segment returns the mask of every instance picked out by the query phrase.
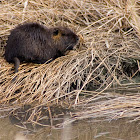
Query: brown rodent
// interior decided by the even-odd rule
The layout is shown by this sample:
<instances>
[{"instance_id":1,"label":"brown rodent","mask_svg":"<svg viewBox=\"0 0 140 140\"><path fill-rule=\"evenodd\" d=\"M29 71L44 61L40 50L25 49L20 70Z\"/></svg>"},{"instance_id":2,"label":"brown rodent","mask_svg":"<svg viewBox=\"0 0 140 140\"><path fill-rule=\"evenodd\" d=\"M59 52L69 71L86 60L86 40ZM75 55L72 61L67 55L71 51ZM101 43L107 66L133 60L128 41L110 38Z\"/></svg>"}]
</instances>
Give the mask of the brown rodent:
<instances>
[{"instance_id":1,"label":"brown rodent","mask_svg":"<svg viewBox=\"0 0 140 140\"><path fill-rule=\"evenodd\" d=\"M64 55L67 50L71 50L78 41L79 39L77 35L68 28L64 27L62 27L48 28L38 23L26 23L19 25L14 29L11 32L8 39L7 44L5 48L5 59L10 63L14 63L15 65L15 73L17 72L20 64L20 62L26 61L24 62L44 63L50 59L54 60L54 59L63 55Z\"/></svg>"}]
</instances>

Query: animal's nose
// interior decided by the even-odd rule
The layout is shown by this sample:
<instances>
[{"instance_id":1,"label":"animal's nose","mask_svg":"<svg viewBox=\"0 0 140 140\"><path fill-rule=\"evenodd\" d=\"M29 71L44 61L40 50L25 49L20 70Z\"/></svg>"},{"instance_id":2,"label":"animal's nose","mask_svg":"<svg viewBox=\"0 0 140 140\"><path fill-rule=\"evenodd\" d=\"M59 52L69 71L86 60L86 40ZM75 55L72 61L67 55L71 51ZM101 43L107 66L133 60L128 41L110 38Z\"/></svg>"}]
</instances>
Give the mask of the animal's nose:
<instances>
[{"instance_id":1,"label":"animal's nose","mask_svg":"<svg viewBox=\"0 0 140 140\"><path fill-rule=\"evenodd\" d=\"M76 39L77 43L79 41L79 37L77 35Z\"/></svg>"}]
</instances>

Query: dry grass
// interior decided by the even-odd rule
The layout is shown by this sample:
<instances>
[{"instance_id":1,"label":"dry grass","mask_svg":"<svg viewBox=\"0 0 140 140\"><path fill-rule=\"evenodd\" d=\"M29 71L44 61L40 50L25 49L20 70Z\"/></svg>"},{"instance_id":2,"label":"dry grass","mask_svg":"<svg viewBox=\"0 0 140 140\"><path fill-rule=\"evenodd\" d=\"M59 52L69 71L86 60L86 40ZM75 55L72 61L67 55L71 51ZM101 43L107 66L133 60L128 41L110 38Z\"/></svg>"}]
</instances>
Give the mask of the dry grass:
<instances>
[{"instance_id":1,"label":"dry grass","mask_svg":"<svg viewBox=\"0 0 140 140\"><path fill-rule=\"evenodd\" d=\"M1 11L0 16L1 55L0 60L0 96L1 112L11 112L16 114L18 109L23 107L25 105L31 105L29 122L37 123L43 117L41 108L46 106L51 119L52 117L50 106L58 104L64 107L82 107L81 112L72 113L74 120L92 117L96 118L99 117L104 117L112 119L127 117L134 117L139 119L140 112L139 108L140 106L139 87L140 83L136 83L133 78L138 77L140 68L139 64L140 56L140 19L139 14L140 8L140 4L139 0L89 0L68 0L70 1L63 0L59 1L53 0L24 0L26 1L10 0L6 1L2 0L0 6ZM33 21L39 22L48 26L56 26L58 25L67 26L74 30L80 37L80 42L77 46L77 50L69 52L68 55L59 58L48 64L39 65L35 64L22 64L18 73L13 75L13 64L8 64L3 57L5 41L10 30L20 23L26 22ZM119 90L122 91L125 89L124 94L113 93L118 90L113 87L123 87ZM11 80L16 77L15 83ZM130 92L135 90L135 94ZM133 83L134 88L131 87Z\"/></svg>"}]
</instances>

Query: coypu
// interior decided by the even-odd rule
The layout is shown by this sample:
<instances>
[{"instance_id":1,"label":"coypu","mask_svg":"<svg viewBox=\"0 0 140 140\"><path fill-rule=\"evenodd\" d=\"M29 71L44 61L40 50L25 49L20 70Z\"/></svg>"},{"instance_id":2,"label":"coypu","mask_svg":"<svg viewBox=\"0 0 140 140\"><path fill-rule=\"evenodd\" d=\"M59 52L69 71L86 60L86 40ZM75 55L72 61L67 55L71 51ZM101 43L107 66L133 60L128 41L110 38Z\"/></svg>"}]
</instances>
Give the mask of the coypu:
<instances>
[{"instance_id":1,"label":"coypu","mask_svg":"<svg viewBox=\"0 0 140 140\"><path fill-rule=\"evenodd\" d=\"M56 59L56 58L64 55L67 50L72 50L74 46L78 41L79 39L77 35L68 28L64 27L60 27L48 28L38 23L25 23L20 25L19 25L11 31L11 33L9 36L6 47L5 48L5 59L10 63L14 63L15 71L15 73L18 72L18 67L19 69L20 62L29 62L38 63L42 64L51 59L52 60Z\"/></svg>"}]
</instances>

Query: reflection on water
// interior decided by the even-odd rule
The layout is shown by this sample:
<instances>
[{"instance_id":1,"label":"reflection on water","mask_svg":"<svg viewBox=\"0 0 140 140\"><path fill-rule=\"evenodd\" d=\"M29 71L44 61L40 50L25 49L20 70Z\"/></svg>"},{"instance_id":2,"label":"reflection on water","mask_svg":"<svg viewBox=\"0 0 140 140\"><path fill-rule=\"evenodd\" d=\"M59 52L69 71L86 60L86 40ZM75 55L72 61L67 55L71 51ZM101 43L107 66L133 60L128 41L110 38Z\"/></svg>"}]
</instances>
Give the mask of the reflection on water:
<instances>
[{"instance_id":1,"label":"reflection on water","mask_svg":"<svg viewBox=\"0 0 140 140\"><path fill-rule=\"evenodd\" d=\"M17 133L15 137L14 136L14 140L28 140L25 135L24 135L21 133Z\"/></svg>"},{"instance_id":2,"label":"reflection on water","mask_svg":"<svg viewBox=\"0 0 140 140\"><path fill-rule=\"evenodd\" d=\"M117 120L113 120L110 122L106 122L102 121L98 122L92 122L92 120L80 121L72 123L73 124L64 125L64 128L60 129L56 129L44 128L39 129L36 133L28 133L28 131L13 125L12 125L8 119L0 119L0 140L71 140L69 139L74 140L140 140L140 126L139 122L131 122L131 123L126 119Z\"/></svg>"}]
</instances>

